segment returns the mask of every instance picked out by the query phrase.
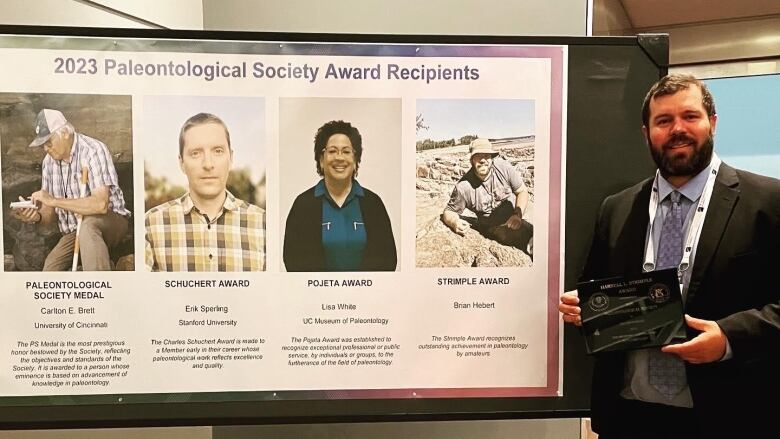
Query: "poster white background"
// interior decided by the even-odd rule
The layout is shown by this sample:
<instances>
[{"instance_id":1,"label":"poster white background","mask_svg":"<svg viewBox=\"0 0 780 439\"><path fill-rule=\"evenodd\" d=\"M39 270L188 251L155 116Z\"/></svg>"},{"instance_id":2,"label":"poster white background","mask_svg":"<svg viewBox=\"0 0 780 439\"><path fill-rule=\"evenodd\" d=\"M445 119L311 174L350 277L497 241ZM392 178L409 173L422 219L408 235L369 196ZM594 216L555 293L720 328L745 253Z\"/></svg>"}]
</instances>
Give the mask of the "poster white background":
<instances>
[{"instance_id":1,"label":"poster white background","mask_svg":"<svg viewBox=\"0 0 780 439\"><path fill-rule=\"evenodd\" d=\"M552 301L561 291L548 291L549 276L560 277L561 269L549 273L549 213L563 202L550 196L551 60L544 58L435 58L253 55L1 49L0 90L21 93L125 94L133 96L136 272L78 273L3 273L0 297L0 393L9 396L22 395L239 391L411 389L443 389L485 389L481 396L495 395L494 389L518 389L519 394L548 396L548 361L559 353L559 341L547 337ZM261 154L267 177L267 272L257 273L146 273L143 268L143 162L152 155L142 140L152 136L146 100L148 96L254 97L265 102ZM417 99L454 98L530 99L535 101L535 251L533 267L508 269L490 268L415 269L415 103ZM400 143L384 151L382 180L365 187L383 187L400 255L397 273L285 273L281 261L283 219L295 194L317 182L311 157L298 167L287 162L298 158L281 142L290 123L281 118L280 101L303 102L313 98L350 102L396 100L399 114L386 116L399 123ZM103 75L54 74L55 57L92 58L102 67L106 58L147 63L192 63L232 65L261 61L265 65L319 67L320 77L311 83L303 79L200 78ZM127 375L104 378L19 378L28 372L19 352L36 348L19 344L33 342L121 342L130 353L111 363L128 364ZM479 69L478 81L444 81L336 80L322 77L329 63L352 67L370 67L392 63L405 67L435 66ZM27 281L107 281L111 288L100 288L103 299L35 299ZM337 357L313 356L312 346L356 345L375 346L348 351L378 354L365 360L382 360L382 364L337 363ZM455 348L445 337L495 337L523 348ZM215 282L214 286L199 288L166 288L166 281L195 279ZM379 175L372 157L372 145L367 143L365 176ZM184 340L183 354L157 351L174 340ZM309 346L308 357L290 358L289 346ZM439 279L474 279L477 285L440 285ZM300 178L302 189L286 185L292 169L307 176ZM58 357L106 357L106 345L99 353L66 353ZM234 322L226 325L182 325L183 320ZM245 285L237 287L217 287L219 280L239 280ZM76 328L80 322L106 323L106 328ZM454 302L493 304L485 307L456 308ZM302 122L300 137L313 139L314 131ZM364 286L324 286L335 282L362 281ZM505 285L479 285L480 279L507 280ZM364 137L378 128L366 116ZM161 357L191 356L203 359L158 361ZM65 315L47 314L43 309L67 308ZM65 329L42 329L36 324L61 324ZM458 356L457 352L486 352L490 355ZM231 345L219 340L234 340L239 351L231 351ZM95 308L93 313L79 314L78 308ZM316 324L316 317L340 323ZM200 311L202 305L218 310L207 314ZM312 140L301 149L311 155ZM238 360L233 357L250 354L256 357ZM43 373L36 363L30 373ZM213 344L217 352L202 351ZM422 348L449 344L450 348ZM293 361L310 362L304 365L291 365ZM259 351L241 351L249 346Z\"/></svg>"}]
</instances>

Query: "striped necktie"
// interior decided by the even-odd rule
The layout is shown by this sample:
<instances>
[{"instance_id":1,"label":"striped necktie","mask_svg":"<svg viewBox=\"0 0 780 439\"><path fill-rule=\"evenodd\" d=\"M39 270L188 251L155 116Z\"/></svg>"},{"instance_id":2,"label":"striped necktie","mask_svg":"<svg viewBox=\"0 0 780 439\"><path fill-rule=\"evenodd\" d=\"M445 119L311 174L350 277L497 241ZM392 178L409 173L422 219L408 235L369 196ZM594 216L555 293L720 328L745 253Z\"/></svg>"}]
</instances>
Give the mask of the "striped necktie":
<instances>
[{"instance_id":1,"label":"striped necktie","mask_svg":"<svg viewBox=\"0 0 780 439\"><path fill-rule=\"evenodd\" d=\"M684 362L676 355L662 353L660 349L650 350L648 365L648 377L650 385L670 401L686 387L686 376ZM664 219L659 242L659 250L656 265L657 269L662 269L678 267L682 258L683 250L683 221L680 201L681 193L674 191L670 194L671 202L671 208L667 213Z\"/></svg>"}]
</instances>

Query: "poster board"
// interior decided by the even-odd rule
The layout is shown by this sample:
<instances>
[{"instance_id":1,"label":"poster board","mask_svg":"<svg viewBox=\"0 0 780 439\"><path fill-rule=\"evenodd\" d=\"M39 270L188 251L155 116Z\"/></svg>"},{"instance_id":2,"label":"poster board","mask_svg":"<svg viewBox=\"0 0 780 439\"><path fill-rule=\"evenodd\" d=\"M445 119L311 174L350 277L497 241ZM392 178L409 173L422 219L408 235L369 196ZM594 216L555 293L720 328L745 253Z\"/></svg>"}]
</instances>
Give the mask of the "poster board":
<instances>
[{"instance_id":1,"label":"poster board","mask_svg":"<svg viewBox=\"0 0 780 439\"><path fill-rule=\"evenodd\" d=\"M2 274L10 288L2 296L6 319L2 409L4 426L85 424L104 425L314 421L318 420L511 417L585 409L582 393L566 398L560 326L555 305L564 285L564 239L569 230L568 133L584 128L569 121L572 49L584 39L413 37L110 31L80 30L81 37L4 36L5 73L3 121L19 122L2 124L3 204L23 190L35 191L41 184L30 174L16 175L27 165L44 175L56 165L63 182L72 179L61 159L35 169L31 149L36 111L56 106L89 139L102 138L115 164L118 184L130 215L128 231L121 237L131 251L112 260L112 272L40 273L25 255L37 225L20 224L10 252L15 263ZM292 216L310 217L291 206L319 181L316 171L342 173L343 164L331 168L311 146L315 133L329 121L348 121L360 130L364 148L357 181L380 199L393 237L379 260L396 259L390 268L334 273L323 269L300 273L288 269L308 251L286 260L286 246L297 247L306 227L288 234ZM183 244L173 245L178 232L156 231L154 214L164 205L163 224L171 228L170 203L207 191L215 182L196 183L204 168L215 181L220 164L189 166L181 128L186 119L201 112L217 115L230 133L228 172L242 176L227 183L263 226L242 257L229 257L229 251L213 254L189 234ZM532 202L522 217L533 225L533 246L497 246L476 223L461 239L439 221L455 185L469 170L468 140L486 136L520 179ZM641 79L657 77L658 66L633 39L615 39L615 62L628 63L634 55L643 63ZM62 225L45 239L59 242ZM14 130L27 124L29 141ZM459 212L466 219L480 216L480 212ZM175 269L172 273L153 272L162 266ZM151 250L163 243L169 253ZM28 65L21 74L12 65Z\"/></svg>"}]
</instances>

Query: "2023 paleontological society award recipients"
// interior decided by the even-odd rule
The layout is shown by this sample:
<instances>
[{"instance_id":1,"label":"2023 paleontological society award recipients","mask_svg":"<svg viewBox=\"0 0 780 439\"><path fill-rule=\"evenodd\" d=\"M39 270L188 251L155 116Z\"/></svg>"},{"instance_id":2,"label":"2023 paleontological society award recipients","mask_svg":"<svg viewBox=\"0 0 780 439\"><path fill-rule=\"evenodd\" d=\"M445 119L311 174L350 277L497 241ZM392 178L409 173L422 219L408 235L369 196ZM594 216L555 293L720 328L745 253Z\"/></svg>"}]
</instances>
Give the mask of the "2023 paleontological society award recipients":
<instances>
[{"instance_id":1,"label":"2023 paleontological society award recipients","mask_svg":"<svg viewBox=\"0 0 780 439\"><path fill-rule=\"evenodd\" d=\"M316 185L297 196L287 217L283 249L283 261L288 272L352 271L395 271L397 263L397 254L390 220L381 198L373 192L361 186L356 178L363 153L362 137L357 128L345 121L335 120L326 123L319 128L314 139L314 156L317 173L323 177Z\"/></svg>"},{"instance_id":2,"label":"2023 paleontological society award recipients","mask_svg":"<svg viewBox=\"0 0 780 439\"><path fill-rule=\"evenodd\" d=\"M591 411L594 429L601 438L777 438L777 396L780 392L780 288L776 273L780 264L780 181L727 166L713 153L717 119L713 97L703 83L688 75L669 75L652 86L645 99L642 114L642 129L658 170L655 176L607 198L601 206L593 241L583 274L583 280L639 275L645 267L678 268L683 295L687 341L662 347L597 355L593 375ZM581 325L581 306L588 306L571 293L563 294L559 308L565 321Z\"/></svg>"},{"instance_id":3,"label":"2023 paleontological society award recipients","mask_svg":"<svg viewBox=\"0 0 780 439\"><path fill-rule=\"evenodd\" d=\"M265 210L237 198L227 190L227 182L233 163L233 152L228 128L222 120L213 114L199 113L188 119L182 126L179 137L179 165L188 182L188 192L179 197L152 208L145 215L146 238L145 247L145 266L152 271L185 271L206 272L265 271Z\"/></svg>"},{"instance_id":4,"label":"2023 paleontological society award recipients","mask_svg":"<svg viewBox=\"0 0 780 439\"><path fill-rule=\"evenodd\" d=\"M113 269L109 249L119 244L127 232L131 213L126 207L124 197L110 151L104 143L76 131L59 110L43 109L38 113L35 123L36 136L29 147L44 147L46 154L43 161L41 189L31 194L30 200L36 207L13 209L13 215L25 223L47 225L56 222L62 235L55 247L49 252L44 262L43 271L63 271L77 266L80 257L81 266L84 271L104 271Z\"/></svg>"}]
</instances>

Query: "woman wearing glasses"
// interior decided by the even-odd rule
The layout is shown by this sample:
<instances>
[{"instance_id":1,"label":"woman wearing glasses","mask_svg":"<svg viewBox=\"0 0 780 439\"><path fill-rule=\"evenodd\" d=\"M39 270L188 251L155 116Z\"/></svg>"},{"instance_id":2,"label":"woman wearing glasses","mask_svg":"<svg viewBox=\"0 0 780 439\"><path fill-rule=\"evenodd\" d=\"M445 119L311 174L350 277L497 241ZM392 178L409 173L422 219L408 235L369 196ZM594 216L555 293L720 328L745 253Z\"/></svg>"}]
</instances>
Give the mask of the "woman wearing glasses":
<instances>
[{"instance_id":1,"label":"woman wearing glasses","mask_svg":"<svg viewBox=\"0 0 780 439\"><path fill-rule=\"evenodd\" d=\"M283 258L287 271L293 272L338 271L394 271L397 263L397 255L390 220L381 198L373 192L361 186L356 179L363 151L361 134L348 121L329 121L319 128L314 139L314 155L317 172L322 178L315 186L300 194L295 200L287 218L283 251Z\"/></svg>"}]
</instances>

